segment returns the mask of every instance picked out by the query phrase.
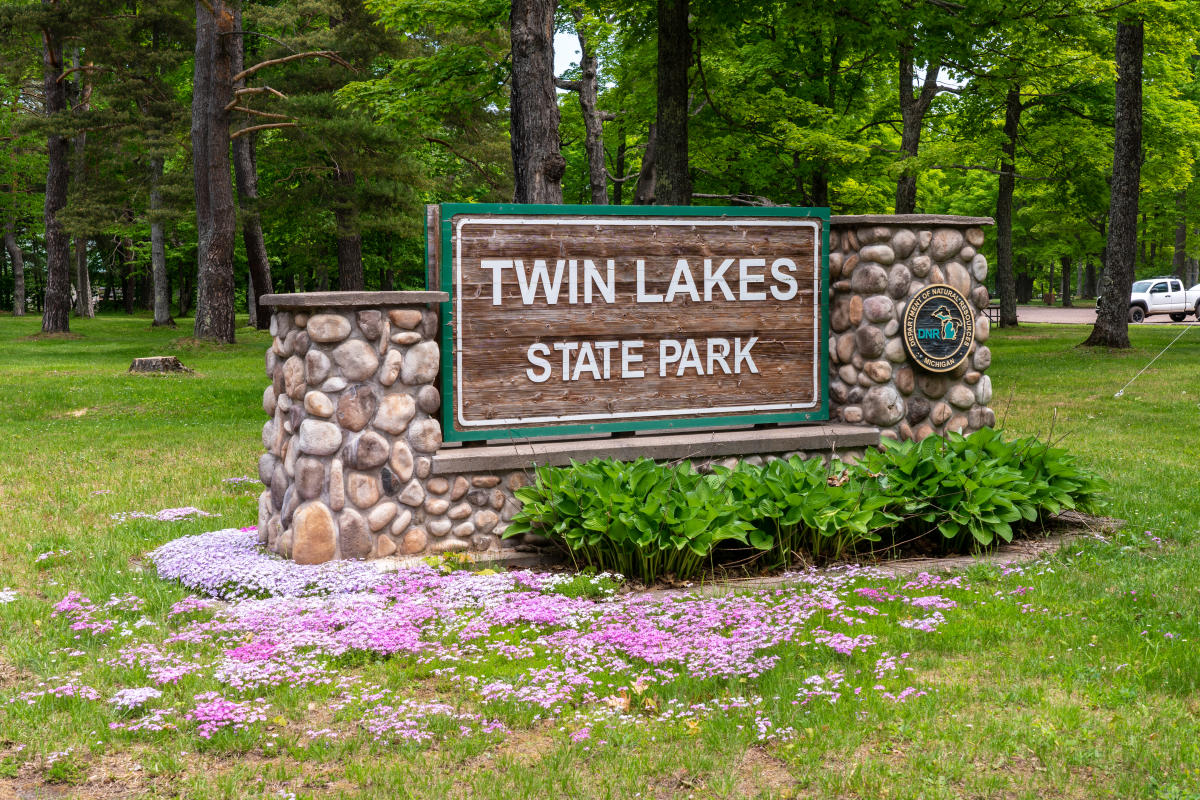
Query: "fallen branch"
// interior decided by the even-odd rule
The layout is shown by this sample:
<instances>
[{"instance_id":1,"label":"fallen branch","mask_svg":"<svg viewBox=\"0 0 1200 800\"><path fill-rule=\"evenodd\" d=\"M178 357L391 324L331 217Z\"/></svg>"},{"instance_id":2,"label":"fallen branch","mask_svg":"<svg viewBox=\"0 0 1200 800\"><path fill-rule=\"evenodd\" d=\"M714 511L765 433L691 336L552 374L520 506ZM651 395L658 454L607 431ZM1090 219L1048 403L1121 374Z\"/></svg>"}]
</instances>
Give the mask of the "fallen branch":
<instances>
[{"instance_id":1,"label":"fallen branch","mask_svg":"<svg viewBox=\"0 0 1200 800\"><path fill-rule=\"evenodd\" d=\"M779 205L767 197L751 195L734 195L693 193L692 198L713 199L718 199L727 200L733 203L749 206L764 207L775 207Z\"/></svg>"}]
</instances>

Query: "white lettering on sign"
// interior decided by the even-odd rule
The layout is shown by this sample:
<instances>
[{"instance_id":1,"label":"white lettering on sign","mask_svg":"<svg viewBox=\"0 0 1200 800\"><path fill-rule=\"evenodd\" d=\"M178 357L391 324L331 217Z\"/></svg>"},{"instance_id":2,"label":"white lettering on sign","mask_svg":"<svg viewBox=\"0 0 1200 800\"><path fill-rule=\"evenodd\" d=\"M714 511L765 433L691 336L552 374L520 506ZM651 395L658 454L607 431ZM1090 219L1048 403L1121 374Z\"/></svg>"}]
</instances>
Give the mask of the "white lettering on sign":
<instances>
[{"instance_id":1,"label":"white lettering on sign","mask_svg":"<svg viewBox=\"0 0 1200 800\"><path fill-rule=\"evenodd\" d=\"M644 371L631 369L632 365L642 362L643 358L640 353L640 349L643 346L644 342L640 340L630 340L621 342L622 364L621 378L640 378L644 377ZM634 352L635 347L639 352Z\"/></svg>"},{"instance_id":2,"label":"white lettering on sign","mask_svg":"<svg viewBox=\"0 0 1200 800\"><path fill-rule=\"evenodd\" d=\"M529 270L522 259L480 259L480 267L492 273L492 305L503 305L505 298L502 291L503 271L514 271L523 307L541 302L554 306L562 299L565 279L567 304L590 304L597 299L609 304L616 302L616 260L604 259L606 269L602 274L594 259L556 259L534 259ZM702 279L699 286L687 258L678 258L665 295L652 292L646 286L646 259L634 259L635 295L636 303L670 303L683 296L696 303L713 302L715 289L719 294L718 299L757 302L767 300L767 259L755 257L703 259ZM620 348L620 378L644 378L644 370L635 366L643 362L641 340L624 341L565 341L530 344L526 356L530 367L524 371L530 382L545 383L557 374L559 380L571 382L587 377L599 381L614 378L612 352ZM696 339L664 339L659 342L658 373L659 377L696 375L759 373L750 351L759 337L741 338L707 337L701 346ZM792 300L798 296L797 267L791 258L776 258L770 264L770 295L778 300ZM736 267L736 292L727 279L726 273ZM552 351L559 355L552 363L549 357Z\"/></svg>"},{"instance_id":3,"label":"white lettering on sign","mask_svg":"<svg viewBox=\"0 0 1200 800\"><path fill-rule=\"evenodd\" d=\"M658 294L651 294L646 291L645 284L645 259L636 259L636 302L641 303L659 303L663 302L663 296Z\"/></svg>"},{"instance_id":4,"label":"white lettering on sign","mask_svg":"<svg viewBox=\"0 0 1200 800\"><path fill-rule=\"evenodd\" d=\"M549 379L552 372L551 363L543 357L550 353L550 349L547 345L540 343L535 343L530 345L527 351L527 358L529 362L535 366L542 368L542 373L535 373L533 369L526 369L526 375L533 383L542 383Z\"/></svg>"},{"instance_id":5,"label":"white lettering on sign","mask_svg":"<svg viewBox=\"0 0 1200 800\"><path fill-rule=\"evenodd\" d=\"M530 268L523 259L480 259L480 267L491 273L492 305L505 305L503 290L504 270L515 272L521 306L530 306L540 304L557 305L565 294L566 303L590 305L598 299L607 304L616 304L616 262L611 259L603 259L606 268L602 274L596 259L555 259L534 259ZM714 302L714 289L718 291L715 301L759 302L767 300L768 276L761 271L768 265L765 258L746 258L702 259L702 280L698 283L688 258L678 258L665 295L651 291L646 282L646 259L635 259L633 267L636 288L633 300L638 303L669 303L686 296L693 302ZM797 298L799 287L794 274L798 268L791 258L776 258L770 264L770 295L781 302ZM725 275L736 266L736 292Z\"/></svg>"},{"instance_id":6,"label":"white lettering on sign","mask_svg":"<svg viewBox=\"0 0 1200 800\"><path fill-rule=\"evenodd\" d=\"M771 269L772 277L779 283L789 288L781 292L778 286L772 286L771 291L772 295L778 300L784 301L793 299L798 294L799 288L795 277L780 271L785 269L795 272L797 267L793 260L788 258L780 258L773 261Z\"/></svg>"},{"instance_id":7,"label":"white lettering on sign","mask_svg":"<svg viewBox=\"0 0 1200 800\"><path fill-rule=\"evenodd\" d=\"M734 297L723 276L726 270L730 268L734 262L732 258L724 259L717 269L713 272L713 260L705 258L704 263L704 299L707 303L712 301L712 287L719 285L725 300L732 301Z\"/></svg>"},{"instance_id":8,"label":"white lettering on sign","mask_svg":"<svg viewBox=\"0 0 1200 800\"><path fill-rule=\"evenodd\" d=\"M679 259L665 298L665 302L672 302L678 293L686 292L694 302L699 302L699 295L686 259Z\"/></svg>"},{"instance_id":9,"label":"white lettering on sign","mask_svg":"<svg viewBox=\"0 0 1200 800\"><path fill-rule=\"evenodd\" d=\"M644 369L633 369L644 360L641 350L645 341L636 340L591 342L587 340L576 342L533 343L527 350L527 360L532 366L524 371L533 383L543 383L556 376L563 382L574 382L585 376L597 381L618 377L624 379L645 377ZM682 340L664 339L659 342L659 377L694 375L742 374L743 369L752 374L760 373L750 353L759 337L729 339L720 337L710 337L703 340L689 338ZM620 375L614 374L611 352L620 348ZM552 350L561 353L561 369L556 372L552 361L547 358ZM730 366L731 346L733 362Z\"/></svg>"}]
</instances>

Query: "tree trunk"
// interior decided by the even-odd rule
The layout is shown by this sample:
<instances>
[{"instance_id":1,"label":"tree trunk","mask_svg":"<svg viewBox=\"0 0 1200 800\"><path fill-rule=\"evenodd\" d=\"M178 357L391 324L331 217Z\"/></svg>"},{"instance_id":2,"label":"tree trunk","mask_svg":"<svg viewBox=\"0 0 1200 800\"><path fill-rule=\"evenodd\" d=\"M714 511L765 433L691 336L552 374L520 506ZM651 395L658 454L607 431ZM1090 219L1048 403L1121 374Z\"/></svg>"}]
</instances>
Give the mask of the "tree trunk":
<instances>
[{"instance_id":1,"label":"tree trunk","mask_svg":"<svg viewBox=\"0 0 1200 800\"><path fill-rule=\"evenodd\" d=\"M136 307L137 279L134 270L132 250L132 240L126 237L116 237L114 241L117 260L119 261L122 281L122 295L124 311L127 315L133 315Z\"/></svg>"},{"instance_id":2,"label":"tree trunk","mask_svg":"<svg viewBox=\"0 0 1200 800\"><path fill-rule=\"evenodd\" d=\"M1147 248L1148 223L1146 213L1141 213L1141 232L1138 238L1138 258L1135 267L1135 273L1146 266L1147 260L1146 248Z\"/></svg>"},{"instance_id":3,"label":"tree trunk","mask_svg":"<svg viewBox=\"0 0 1200 800\"><path fill-rule=\"evenodd\" d=\"M1034 288L1034 279L1031 273L1023 271L1015 275L1014 288L1014 292L1016 297L1016 301L1021 304L1029 304L1032 300Z\"/></svg>"},{"instance_id":4,"label":"tree trunk","mask_svg":"<svg viewBox=\"0 0 1200 800\"><path fill-rule=\"evenodd\" d=\"M559 134L559 113L555 88L553 62L553 43L556 0L513 0L510 19L512 56L510 139L515 178L514 203L562 203L561 181L567 165L560 151Z\"/></svg>"},{"instance_id":5,"label":"tree trunk","mask_svg":"<svg viewBox=\"0 0 1200 800\"><path fill-rule=\"evenodd\" d=\"M165 259L164 227L161 218L162 205L161 186L164 164L161 155L150 158L151 174L150 207L151 256L154 318L153 325L175 327L175 323L170 314L170 296Z\"/></svg>"},{"instance_id":6,"label":"tree trunk","mask_svg":"<svg viewBox=\"0 0 1200 800\"><path fill-rule=\"evenodd\" d=\"M338 288L342 291L361 291L366 287L362 260L362 236L358 233L349 233L355 217L354 212L342 210L335 213L339 230L337 241L338 273Z\"/></svg>"},{"instance_id":7,"label":"tree trunk","mask_svg":"<svg viewBox=\"0 0 1200 800\"><path fill-rule=\"evenodd\" d=\"M691 60L691 40L688 26L689 0L658 0L657 113L656 117L657 141L655 172L655 203L663 205L690 205L692 190L689 171L688 134L688 72Z\"/></svg>"},{"instance_id":8,"label":"tree trunk","mask_svg":"<svg viewBox=\"0 0 1200 800\"><path fill-rule=\"evenodd\" d=\"M633 202L636 205L647 205L655 202L657 141L657 127L653 122L649 127L647 143L643 156Z\"/></svg>"},{"instance_id":9,"label":"tree trunk","mask_svg":"<svg viewBox=\"0 0 1200 800\"><path fill-rule=\"evenodd\" d=\"M225 0L197 0L195 7L197 20L193 90L192 123L193 166L198 238L198 296L194 326L195 338L227 343L234 342L235 321L233 261L236 220L229 156L230 141L228 112L224 110L232 99L233 55L236 28L232 11Z\"/></svg>"},{"instance_id":10,"label":"tree trunk","mask_svg":"<svg viewBox=\"0 0 1200 800\"><path fill-rule=\"evenodd\" d=\"M811 198L810 205L814 207L825 207L829 206L829 181L828 174L824 166L820 165L813 171L811 181L812 186L811 191Z\"/></svg>"},{"instance_id":11,"label":"tree trunk","mask_svg":"<svg viewBox=\"0 0 1200 800\"><path fill-rule=\"evenodd\" d=\"M1072 307L1071 282L1071 274L1072 260L1070 256L1062 256L1060 259L1061 275L1061 307L1068 308Z\"/></svg>"},{"instance_id":12,"label":"tree trunk","mask_svg":"<svg viewBox=\"0 0 1200 800\"><path fill-rule=\"evenodd\" d=\"M74 238L74 265L76 292L75 310L77 315L83 318L94 318L94 312L87 248L88 237L83 236Z\"/></svg>"},{"instance_id":13,"label":"tree trunk","mask_svg":"<svg viewBox=\"0 0 1200 800\"><path fill-rule=\"evenodd\" d=\"M47 272L42 331L48 333L68 332L71 305L69 240L58 219L58 214L67 204L69 177L68 137L53 131L62 124L60 120L51 120L52 129L47 142L48 163L44 209ZM42 29L43 49L44 106L47 117L51 118L66 111L65 85L59 78L63 71L63 51L59 33L50 26ZM43 7L49 9L55 5L51 0L43 0Z\"/></svg>"},{"instance_id":14,"label":"tree trunk","mask_svg":"<svg viewBox=\"0 0 1200 800\"><path fill-rule=\"evenodd\" d=\"M94 318L91 287L87 256L88 237L84 236L76 236L74 242L74 266L76 290L75 312L82 318ZM86 131L80 131L73 139L74 158L72 180L77 195L81 195L86 173ZM73 113L80 114L89 110L92 86L87 80L88 71L81 71L77 73L78 94L77 103ZM80 67L78 47L72 59L73 67Z\"/></svg>"},{"instance_id":15,"label":"tree trunk","mask_svg":"<svg viewBox=\"0 0 1200 800\"><path fill-rule=\"evenodd\" d=\"M1013 261L1012 222L1012 202L1015 183L1015 153L1022 107L1020 99L1020 87L1014 85L1009 88L1006 95L1003 152L999 179L996 216L997 236L997 262L996 285L1000 303L1000 327L1013 327L1017 325L1016 300Z\"/></svg>"},{"instance_id":16,"label":"tree trunk","mask_svg":"<svg viewBox=\"0 0 1200 800\"><path fill-rule=\"evenodd\" d=\"M246 253L250 279L248 286L252 295L255 311L249 323L259 329L266 329L270 326L271 309L259 303L258 299L261 295L273 292L273 282L258 207L258 181L256 159L257 134L252 133L233 140L233 154L238 204L241 212L243 241ZM239 74L244 68L245 45L243 36L234 36L234 72ZM237 28L242 29L240 7L235 16ZM234 88L243 88L244 82Z\"/></svg>"},{"instance_id":17,"label":"tree trunk","mask_svg":"<svg viewBox=\"0 0 1200 800\"><path fill-rule=\"evenodd\" d=\"M1179 216L1175 231L1174 242L1174 251L1172 261L1173 274L1186 282L1186 256L1187 234L1186 203L1186 192L1180 192L1176 201L1176 207Z\"/></svg>"},{"instance_id":18,"label":"tree trunk","mask_svg":"<svg viewBox=\"0 0 1200 800\"><path fill-rule=\"evenodd\" d=\"M912 38L904 38L900 46L899 69L899 101L902 121L901 142L901 163L910 161L918 155L924 117L937 93L937 83L941 65L940 61L929 64L919 94L913 94L914 67ZM906 165L897 181L895 204L895 214L911 214L915 211L917 190L917 174Z\"/></svg>"},{"instance_id":19,"label":"tree trunk","mask_svg":"<svg viewBox=\"0 0 1200 800\"><path fill-rule=\"evenodd\" d=\"M623 194L627 146L623 119L618 122L618 141L615 164L616 170L615 174L617 179L613 181L612 200L612 205L623 205Z\"/></svg>"},{"instance_id":20,"label":"tree trunk","mask_svg":"<svg viewBox=\"0 0 1200 800\"><path fill-rule=\"evenodd\" d=\"M365 287L365 283L362 259L362 237L357 225L357 215L353 197L354 174L347 170L338 170L337 181L343 189L344 196L333 205L337 231L338 288L342 291L362 291Z\"/></svg>"},{"instance_id":21,"label":"tree trunk","mask_svg":"<svg viewBox=\"0 0 1200 800\"><path fill-rule=\"evenodd\" d=\"M25 275L23 254L16 240L14 221L10 218L5 222L4 244L12 263L13 279L13 316L24 316L26 303L25 280Z\"/></svg>"},{"instance_id":22,"label":"tree trunk","mask_svg":"<svg viewBox=\"0 0 1200 800\"><path fill-rule=\"evenodd\" d=\"M1140 169L1142 158L1142 69L1144 22L1140 19L1118 22L1116 41L1116 59L1118 74L1116 88L1114 158L1107 242L1107 259L1102 288L1102 294L1095 326L1083 345L1128 348L1128 312L1136 251Z\"/></svg>"},{"instance_id":23,"label":"tree trunk","mask_svg":"<svg viewBox=\"0 0 1200 800\"><path fill-rule=\"evenodd\" d=\"M258 209L256 150L257 133L239 137L233 141L234 168L237 185L238 204L242 215L242 231L249 273L252 277L256 314L250 323L261 330L270 326L271 308L258 303L258 297L273 292L273 281Z\"/></svg>"},{"instance_id":24,"label":"tree trunk","mask_svg":"<svg viewBox=\"0 0 1200 800\"><path fill-rule=\"evenodd\" d=\"M1097 277L1096 268L1090 257L1086 260L1083 282L1082 297L1092 298L1096 297Z\"/></svg>"},{"instance_id":25,"label":"tree trunk","mask_svg":"<svg viewBox=\"0 0 1200 800\"><path fill-rule=\"evenodd\" d=\"M598 60L581 27L583 12L578 6L571 10L576 24L577 36L581 51L581 73L578 95L585 128L585 148L588 159L591 204L604 205L608 203L607 184L607 173L603 140L603 114L598 108Z\"/></svg>"},{"instance_id":26,"label":"tree trunk","mask_svg":"<svg viewBox=\"0 0 1200 800\"><path fill-rule=\"evenodd\" d=\"M192 308L191 304L193 296L193 292L194 288L192 283L190 271L185 269L180 278L179 285L179 313L181 317L187 316L190 312Z\"/></svg>"}]
</instances>

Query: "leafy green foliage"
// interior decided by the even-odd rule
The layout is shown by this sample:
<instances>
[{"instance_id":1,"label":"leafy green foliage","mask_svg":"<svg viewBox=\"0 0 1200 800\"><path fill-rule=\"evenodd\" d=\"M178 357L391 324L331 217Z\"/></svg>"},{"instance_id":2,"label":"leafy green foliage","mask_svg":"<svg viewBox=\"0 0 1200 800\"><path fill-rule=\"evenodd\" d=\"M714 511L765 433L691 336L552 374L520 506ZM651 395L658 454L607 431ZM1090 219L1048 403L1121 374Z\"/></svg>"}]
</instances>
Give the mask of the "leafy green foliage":
<instances>
[{"instance_id":1,"label":"leafy green foliage","mask_svg":"<svg viewBox=\"0 0 1200 800\"><path fill-rule=\"evenodd\" d=\"M817 559L835 559L852 553L861 543L879 541L878 531L893 524L897 518L884 509L889 500L875 489L873 477L835 460L827 466L820 458L804 459L793 457L788 460L777 460L760 467L741 464L733 470L718 467L715 472L727 480L746 517L753 520L756 527L749 540L758 548L767 551L772 567L791 564L802 553Z\"/></svg>"},{"instance_id":2,"label":"leafy green foliage","mask_svg":"<svg viewBox=\"0 0 1200 800\"><path fill-rule=\"evenodd\" d=\"M856 464L795 457L758 466L743 463L732 469L717 467L708 477L696 474L688 463L668 467L643 458L633 462L597 460L564 468L540 467L534 484L516 492L524 506L503 535L509 537L533 531L545 536L585 564L635 577L647 584L669 574L680 580L696 576L706 563L718 559L721 544L736 542L757 552L765 567L783 567L803 557L827 562L872 549L881 541L888 547L928 539L941 549L963 552L1009 541L1035 523L1064 510L1095 511L1106 483L1079 465L1071 455L1031 437L1008 440L990 428L965 436L931 437L919 442L885 441L882 450L871 450Z\"/></svg>"},{"instance_id":3,"label":"leafy green foliage","mask_svg":"<svg viewBox=\"0 0 1200 800\"><path fill-rule=\"evenodd\" d=\"M883 451L868 451L857 467L877 477L878 492L889 499L888 510L901 519L895 530L897 541L940 535L947 550L961 551L993 545L997 538L1009 543L1022 525L1032 523L1065 509L1095 510L1104 482L1081 469L1067 452L1028 438L1005 441L997 430L982 429L965 437L954 433L946 439L931 437L919 442L894 442L886 439Z\"/></svg>"},{"instance_id":4,"label":"leafy green foliage","mask_svg":"<svg viewBox=\"0 0 1200 800\"><path fill-rule=\"evenodd\" d=\"M732 540L746 545L751 526L722 482L697 474L688 463L664 467L648 459L626 462L599 459L565 468L539 467L534 485L516 491L524 506L504 533L506 537L533 530L566 547L571 554L588 565L639 579L648 584L668 574L682 581L698 575L718 544Z\"/></svg>"}]
</instances>

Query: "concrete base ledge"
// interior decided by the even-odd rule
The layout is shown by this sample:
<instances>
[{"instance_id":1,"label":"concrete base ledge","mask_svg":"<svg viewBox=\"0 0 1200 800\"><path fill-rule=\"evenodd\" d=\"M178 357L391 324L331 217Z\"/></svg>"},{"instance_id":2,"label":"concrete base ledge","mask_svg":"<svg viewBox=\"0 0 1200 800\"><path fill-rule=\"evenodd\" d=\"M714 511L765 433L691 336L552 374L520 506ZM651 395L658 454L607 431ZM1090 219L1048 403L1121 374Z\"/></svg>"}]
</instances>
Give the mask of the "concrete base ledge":
<instances>
[{"instance_id":1,"label":"concrete base ledge","mask_svg":"<svg viewBox=\"0 0 1200 800\"><path fill-rule=\"evenodd\" d=\"M873 427L832 423L830 424L636 437L562 442L532 442L465 448L441 452L433 457L432 473L441 475L523 469L541 465L562 466L574 461L583 462L598 458L632 459L642 457L665 460L764 454L797 451L833 451L874 446L880 442L880 430Z\"/></svg>"},{"instance_id":2,"label":"concrete base ledge","mask_svg":"<svg viewBox=\"0 0 1200 800\"><path fill-rule=\"evenodd\" d=\"M261 297L259 302L263 305L279 308L334 308L383 307L446 302L449 298L446 293L438 291L377 291L373 292L359 291L330 291L286 294L268 294Z\"/></svg>"}]
</instances>

